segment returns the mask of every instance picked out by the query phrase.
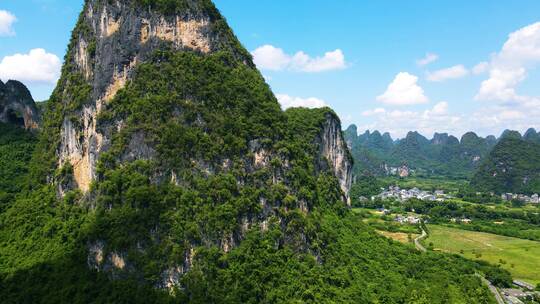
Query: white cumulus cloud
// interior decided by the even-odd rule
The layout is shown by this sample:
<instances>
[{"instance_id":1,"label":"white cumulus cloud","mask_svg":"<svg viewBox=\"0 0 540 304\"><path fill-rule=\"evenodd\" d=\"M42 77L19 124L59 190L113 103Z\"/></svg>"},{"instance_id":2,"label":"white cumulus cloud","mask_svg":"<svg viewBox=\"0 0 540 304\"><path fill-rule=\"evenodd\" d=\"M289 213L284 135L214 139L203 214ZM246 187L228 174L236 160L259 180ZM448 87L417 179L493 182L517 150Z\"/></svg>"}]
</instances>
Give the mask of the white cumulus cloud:
<instances>
[{"instance_id":1,"label":"white cumulus cloud","mask_svg":"<svg viewBox=\"0 0 540 304\"><path fill-rule=\"evenodd\" d=\"M288 67L290 63L291 59L282 49L275 47L271 45L265 45L258 48L252 52L254 59L255 64L261 69L277 71L282 70Z\"/></svg>"},{"instance_id":2,"label":"white cumulus cloud","mask_svg":"<svg viewBox=\"0 0 540 304\"><path fill-rule=\"evenodd\" d=\"M492 56L491 62L489 64L489 78L483 81L475 98L477 100L508 101L529 102L538 98L517 94L516 89L517 85L527 78L527 70L540 64L540 21L522 28L510 34L507 40L504 44L500 52Z\"/></svg>"},{"instance_id":3,"label":"white cumulus cloud","mask_svg":"<svg viewBox=\"0 0 540 304\"><path fill-rule=\"evenodd\" d=\"M467 69L462 65L456 65L451 67L427 73L427 80L429 81L436 82L440 82L451 79L455 79L460 78L465 76L469 73Z\"/></svg>"},{"instance_id":4,"label":"white cumulus cloud","mask_svg":"<svg viewBox=\"0 0 540 304\"><path fill-rule=\"evenodd\" d=\"M258 68L265 70L278 71L287 70L311 73L343 69L347 67L347 64L342 50L338 49L326 53L321 57L312 57L302 51L300 51L293 55L286 54L283 49L270 45L263 45L252 52L254 59L254 61Z\"/></svg>"},{"instance_id":5,"label":"white cumulus cloud","mask_svg":"<svg viewBox=\"0 0 540 304\"><path fill-rule=\"evenodd\" d=\"M489 73L490 77L482 83L479 91L475 98L478 100L496 100L507 101L520 99L515 91L515 87L526 78L526 70L522 67L515 68L492 68Z\"/></svg>"},{"instance_id":6,"label":"white cumulus cloud","mask_svg":"<svg viewBox=\"0 0 540 304\"><path fill-rule=\"evenodd\" d=\"M293 107L319 108L327 106L326 102L324 100L314 97L305 98L297 97L290 96L286 94L275 94L283 110Z\"/></svg>"},{"instance_id":7,"label":"white cumulus cloud","mask_svg":"<svg viewBox=\"0 0 540 304\"><path fill-rule=\"evenodd\" d=\"M417 84L418 80L417 76L404 72L400 72L388 86L386 91L381 95L377 97L377 100L386 104L395 105L409 105L426 103L430 100L424 95L424 90Z\"/></svg>"},{"instance_id":8,"label":"white cumulus cloud","mask_svg":"<svg viewBox=\"0 0 540 304\"><path fill-rule=\"evenodd\" d=\"M27 54L16 54L4 57L0 63L0 79L5 81L12 79L32 84L55 84L60 75L61 65L61 61L58 56L47 52L43 49L39 48L37 49L33 49Z\"/></svg>"},{"instance_id":9,"label":"white cumulus cloud","mask_svg":"<svg viewBox=\"0 0 540 304\"><path fill-rule=\"evenodd\" d=\"M15 35L15 31L13 29L13 25L17 20L16 16L9 12L4 10L0 10L0 36L11 36Z\"/></svg>"},{"instance_id":10,"label":"white cumulus cloud","mask_svg":"<svg viewBox=\"0 0 540 304\"><path fill-rule=\"evenodd\" d=\"M424 58L420 59L419 58L416 62L418 66L425 66L438 60L439 58L440 57L436 54L432 53L427 53Z\"/></svg>"}]
</instances>

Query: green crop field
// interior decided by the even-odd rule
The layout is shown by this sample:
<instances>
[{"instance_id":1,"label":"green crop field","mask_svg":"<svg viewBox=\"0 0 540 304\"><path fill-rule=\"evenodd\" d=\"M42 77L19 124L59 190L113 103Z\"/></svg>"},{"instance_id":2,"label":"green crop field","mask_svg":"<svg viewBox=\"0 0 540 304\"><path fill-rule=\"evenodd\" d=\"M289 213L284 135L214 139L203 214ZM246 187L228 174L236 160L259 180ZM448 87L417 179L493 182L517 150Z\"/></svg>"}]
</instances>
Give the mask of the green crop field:
<instances>
[{"instance_id":1,"label":"green crop field","mask_svg":"<svg viewBox=\"0 0 540 304\"><path fill-rule=\"evenodd\" d=\"M520 279L535 284L540 283L540 242L502 236L488 233L468 231L459 229L435 225L428 225L430 235L424 242L425 246L433 242L434 249L454 253L461 254L467 258L484 260L494 264L501 264L502 267L510 271L515 279Z\"/></svg>"},{"instance_id":2,"label":"green crop field","mask_svg":"<svg viewBox=\"0 0 540 304\"><path fill-rule=\"evenodd\" d=\"M393 185L398 185L399 187L408 189L410 188L417 187L423 190L443 190L447 192L456 192L466 184L468 180L462 179L456 179L454 180L446 178L439 178L431 177L433 178L412 177L404 178L390 177L380 178L380 179L384 186Z\"/></svg>"}]
</instances>

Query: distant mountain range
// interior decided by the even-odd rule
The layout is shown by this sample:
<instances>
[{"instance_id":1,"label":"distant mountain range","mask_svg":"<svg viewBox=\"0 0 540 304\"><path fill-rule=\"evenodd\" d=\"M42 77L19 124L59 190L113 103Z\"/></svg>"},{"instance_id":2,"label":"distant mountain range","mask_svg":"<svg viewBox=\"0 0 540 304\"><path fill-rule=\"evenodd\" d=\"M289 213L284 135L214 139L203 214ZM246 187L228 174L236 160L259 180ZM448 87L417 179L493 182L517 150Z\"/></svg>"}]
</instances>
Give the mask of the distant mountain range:
<instances>
[{"instance_id":1,"label":"distant mountain range","mask_svg":"<svg viewBox=\"0 0 540 304\"><path fill-rule=\"evenodd\" d=\"M353 170L356 175L368 174L379 175L424 176L428 177L439 176L451 178L465 178L471 180L471 184L480 190L491 191L498 193L507 192L527 193L540 191L540 133L531 128L522 136L518 131L505 130L499 138L493 136L481 137L472 132L465 133L460 139L445 133L435 133L432 139L428 139L417 132L410 131L403 139L393 140L389 133L382 133L378 131L369 131L359 134L356 125L351 125L343 133L355 161Z\"/></svg>"},{"instance_id":2,"label":"distant mountain range","mask_svg":"<svg viewBox=\"0 0 540 304\"><path fill-rule=\"evenodd\" d=\"M387 175L398 174L405 176L413 173L422 176L446 176L454 178L465 178L470 177L483 159L497 143L497 139L493 135L483 138L470 131L462 136L461 140L446 133L435 133L432 139L428 139L415 131L410 131L404 139L393 140L389 133L382 134L378 131L366 131L358 136L356 125L351 125L343 133L355 160L354 171L357 175L367 173L378 175Z\"/></svg>"}]
</instances>

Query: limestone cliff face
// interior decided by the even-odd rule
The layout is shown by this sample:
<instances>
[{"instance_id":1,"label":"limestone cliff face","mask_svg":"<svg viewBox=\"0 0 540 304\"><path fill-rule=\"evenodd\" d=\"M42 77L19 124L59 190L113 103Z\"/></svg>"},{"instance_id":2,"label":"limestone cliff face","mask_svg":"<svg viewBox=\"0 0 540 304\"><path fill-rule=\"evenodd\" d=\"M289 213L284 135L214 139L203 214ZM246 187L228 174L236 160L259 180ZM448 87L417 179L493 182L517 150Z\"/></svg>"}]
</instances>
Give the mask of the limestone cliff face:
<instances>
[{"instance_id":1,"label":"limestone cliff face","mask_svg":"<svg viewBox=\"0 0 540 304\"><path fill-rule=\"evenodd\" d=\"M111 132L121 127L121 121L115 126L98 126L97 118L103 107L107 105L132 77L134 69L137 65L146 61L153 51L166 46L178 50L189 50L203 53L207 53L226 48L235 42L216 25L215 17L211 16L208 11L199 9L196 1L181 14L166 15L150 8L137 5L135 1L121 0L114 1L100 0L88 0L73 35L63 74L78 75L91 89L90 96L69 115L65 116L61 129L61 142L58 148L59 168L69 163L73 168L73 174L77 187L84 192L88 191L91 183L96 177L96 163L100 154L109 148ZM73 81L67 77L63 77L59 86L64 88L63 101L68 108L73 108L73 101L75 97L68 94L66 88L74 85ZM248 64L253 64L246 56L244 61Z\"/></svg>"},{"instance_id":2,"label":"limestone cliff face","mask_svg":"<svg viewBox=\"0 0 540 304\"><path fill-rule=\"evenodd\" d=\"M320 153L321 158L320 167L325 169L328 165L338 179L342 191L344 196L344 200L350 205L349 191L352 183L352 171L353 161L346 142L343 136L339 119L333 113L327 113L325 116L326 119L323 125L321 132L317 141L319 145Z\"/></svg>"},{"instance_id":3,"label":"limestone cliff face","mask_svg":"<svg viewBox=\"0 0 540 304\"><path fill-rule=\"evenodd\" d=\"M40 119L39 112L31 95L27 88L21 82L10 80L5 84L0 81L0 122L8 123L17 125L29 130L34 130L38 128Z\"/></svg>"},{"instance_id":4,"label":"limestone cliff face","mask_svg":"<svg viewBox=\"0 0 540 304\"><path fill-rule=\"evenodd\" d=\"M311 235L295 226L296 215L306 216L323 201L343 207L339 200L348 201L352 163L337 116L329 109L305 110L290 116L281 110L277 101L252 62L250 55L239 43L209 0L186 0L180 13L167 13L138 5L138 1L87 0L69 47L62 77L54 94L54 106L58 106L59 145L53 142L58 158L58 167L72 170L61 170L69 180L56 181L60 195L73 188L86 192L83 201L104 210L102 221L120 205L145 213L154 197L145 197L155 185L171 184L164 188L186 211L170 206L160 211L162 215L139 225L136 238L121 246L110 232L126 228L113 223L88 240L88 267L112 273L141 272L141 256L161 257L162 264L155 285L161 288L178 287L181 276L192 268L198 247L217 247L227 253L239 245L251 229L267 230L278 227L284 231L283 243L292 244L300 251L310 252ZM141 163L145 163L144 173L125 174L128 179L139 175L152 186L143 190L137 182L118 181L122 187L109 187L112 178L106 175ZM173 215L193 229L193 235L186 237L163 224L163 219ZM168 250L154 251L173 245L167 240L175 238L175 258L160 256ZM125 199L126 192L138 198L135 205ZM97 164L101 157L104 169L97 175ZM318 179L321 175L331 181L327 184ZM160 190L155 196L166 201ZM180 193L193 193L193 200ZM213 191L219 187L225 187L223 191ZM141 103L144 107L131 110ZM95 188L89 189L96 179Z\"/></svg>"}]
</instances>

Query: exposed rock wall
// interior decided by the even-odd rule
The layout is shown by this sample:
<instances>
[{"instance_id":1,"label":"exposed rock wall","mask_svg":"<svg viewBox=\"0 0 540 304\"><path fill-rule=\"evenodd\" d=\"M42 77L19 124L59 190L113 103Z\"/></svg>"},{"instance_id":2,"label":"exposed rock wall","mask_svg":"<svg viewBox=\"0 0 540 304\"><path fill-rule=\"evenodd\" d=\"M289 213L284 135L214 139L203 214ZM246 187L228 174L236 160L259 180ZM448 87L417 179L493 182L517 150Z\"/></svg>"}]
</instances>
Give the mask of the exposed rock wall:
<instances>
[{"instance_id":1,"label":"exposed rock wall","mask_svg":"<svg viewBox=\"0 0 540 304\"><path fill-rule=\"evenodd\" d=\"M267 230L274 224L285 230L291 220L282 215L297 208L306 215L317 203L301 196L296 202L295 194L300 192L296 177L288 173L295 165L304 169L316 178L318 173L332 172L338 178L344 201L348 201L352 164L337 116L331 111L323 118L318 111L309 122L318 124L306 126L307 132L294 148L302 147L303 157L276 150L275 144L289 136L289 129L277 124L275 132L268 137L257 134L240 138L248 141L247 149L229 154L224 153L205 160L198 155L184 156L185 164L170 164L160 158L159 147L147 129L137 130L128 117L108 116L115 106L129 101L125 99L114 101L116 95L134 78L138 66L148 61L154 50L197 51L203 58L216 51L226 49L242 64L254 68L248 53L244 53L235 38L224 32L224 23L216 25L211 13L206 10L187 9L183 14L168 15L135 5L133 1L88 0L74 33L67 57L61 82L56 93L61 95L59 102L64 105L63 120L60 124L60 143L57 148L59 168L70 163L73 169L73 181L59 186L59 193L63 194L74 185L84 192L90 191L92 182L97 178L96 167L99 157L111 147L114 135L122 138L122 151L114 150L118 167L137 160L151 159L161 161L163 165L149 173L150 183L170 182L181 187L201 187L202 194L210 191L200 185L189 184L183 177L188 169L204 178L223 173L236 177L237 190L230 190L233 196L242 196L244 187L267 189L274 186L279 195L264 191L248 200L253 203L259 200L260 206L248 211L242 210L236 219L230 219L232 227L199 228L201 234L197 239L185 240L184 254L180 261L168 262L160 273L159 287L168 288L179 285L180 277L193 266L197 246L217 246L224 252L229 252L239 244L251 228ZM145 256L149 242L161 243L160 237L169 237L172 231L159 231L157 222L155 227L146 227L152 239L140 244L134 242L126 248L109 248L106 244L112 243L106 233L88 244L88 265L100 271L123 272L136 271L137 261L130 256L130 250ZM263 87L269 93L260 98L256 95L247 97L246 104L253 108L265 103L275 106L276 114L283 115L281 123L286 119L268 87ZM309 237L302 231L298 237L290 230L282 242L296 244L300 251L309 252ZM99 197L102 184L97 184L96 191L84 198L90 200ZM339 193L339 189L331 183L332 204ZM152 93L144 89L140 96L152 98ZM176 113L173 109L165 120L174 120ZM73 101L89 90L86 100ZM106 113L107 119L99 120L100 113ZM196 125L204 125L204 120L197 118ZM187 1L196 6L204 1ZM241 119L241 113L227 119ZM175 82L174 77L167 77L166 81ZM246 83L245 90L251 90L250 84ZM294 163L294 156L302 160ZM107 209L112 210L114 206L108 204ZM218 93L230 88L220 88Z\"/></svg>"},{"instance_id":2,"label":"exposed rock wall","mask_svg":"<svg viewBox=\"0 0 540 304\"><path fill-rule=\"evenodd\" d=\"M69 163L73 166L74 177L76 186L84 192L88 191L91 183L96 177L96 163L100 154L108 149L113 126L98 126L97 118L103 107L115 97L118 92L129 82L136 66L148 59L152 52L166 44L177 50L189 50L204 53L212 52L227 46L231 41L223 41L231 38L216 29L213 18L207 12L193 8L180 15L164 15L149 8L141 7L128 0L109 1L105 0L88 0L73 36L67 62L72 70L68 72L81 75L92 88L90 100L69 117L65 117L61 132L61 142L58 148L58 166L61 167ZM71 103L71 96L64 96L63 101L67 106ZM63 85L70 86L68 81Z\"/></svg>"},{"instance_id":3,"label":"exposed rock wall","mask_svg":"<svg viewBox=\"0 0 540 304\"><path fill-rule=\"evenodd\" d=\"M344 196L344 200L350 205L349 191L352 183L352 169L353 161L342 133L339 119L333 114L327 112L325 121L318 139L318 143L320 148L320 155L325 158L320 160L320 167L324 168L328 165L338 179L342 191Z\"/></svg>"},{"instance_id":4,"label":"exposed rock wall","mask_svg":"<svg viewBox=\"0 0 540 304\"><path fill-rule=\"evenodd\" d=\"M0 83L0 122L18 125L29 130L33 130L38 129L40 120L39 112L31 95L27 88L21 83L10 79L5 85L1 80Z\"/></svg>"}]
</instances>

